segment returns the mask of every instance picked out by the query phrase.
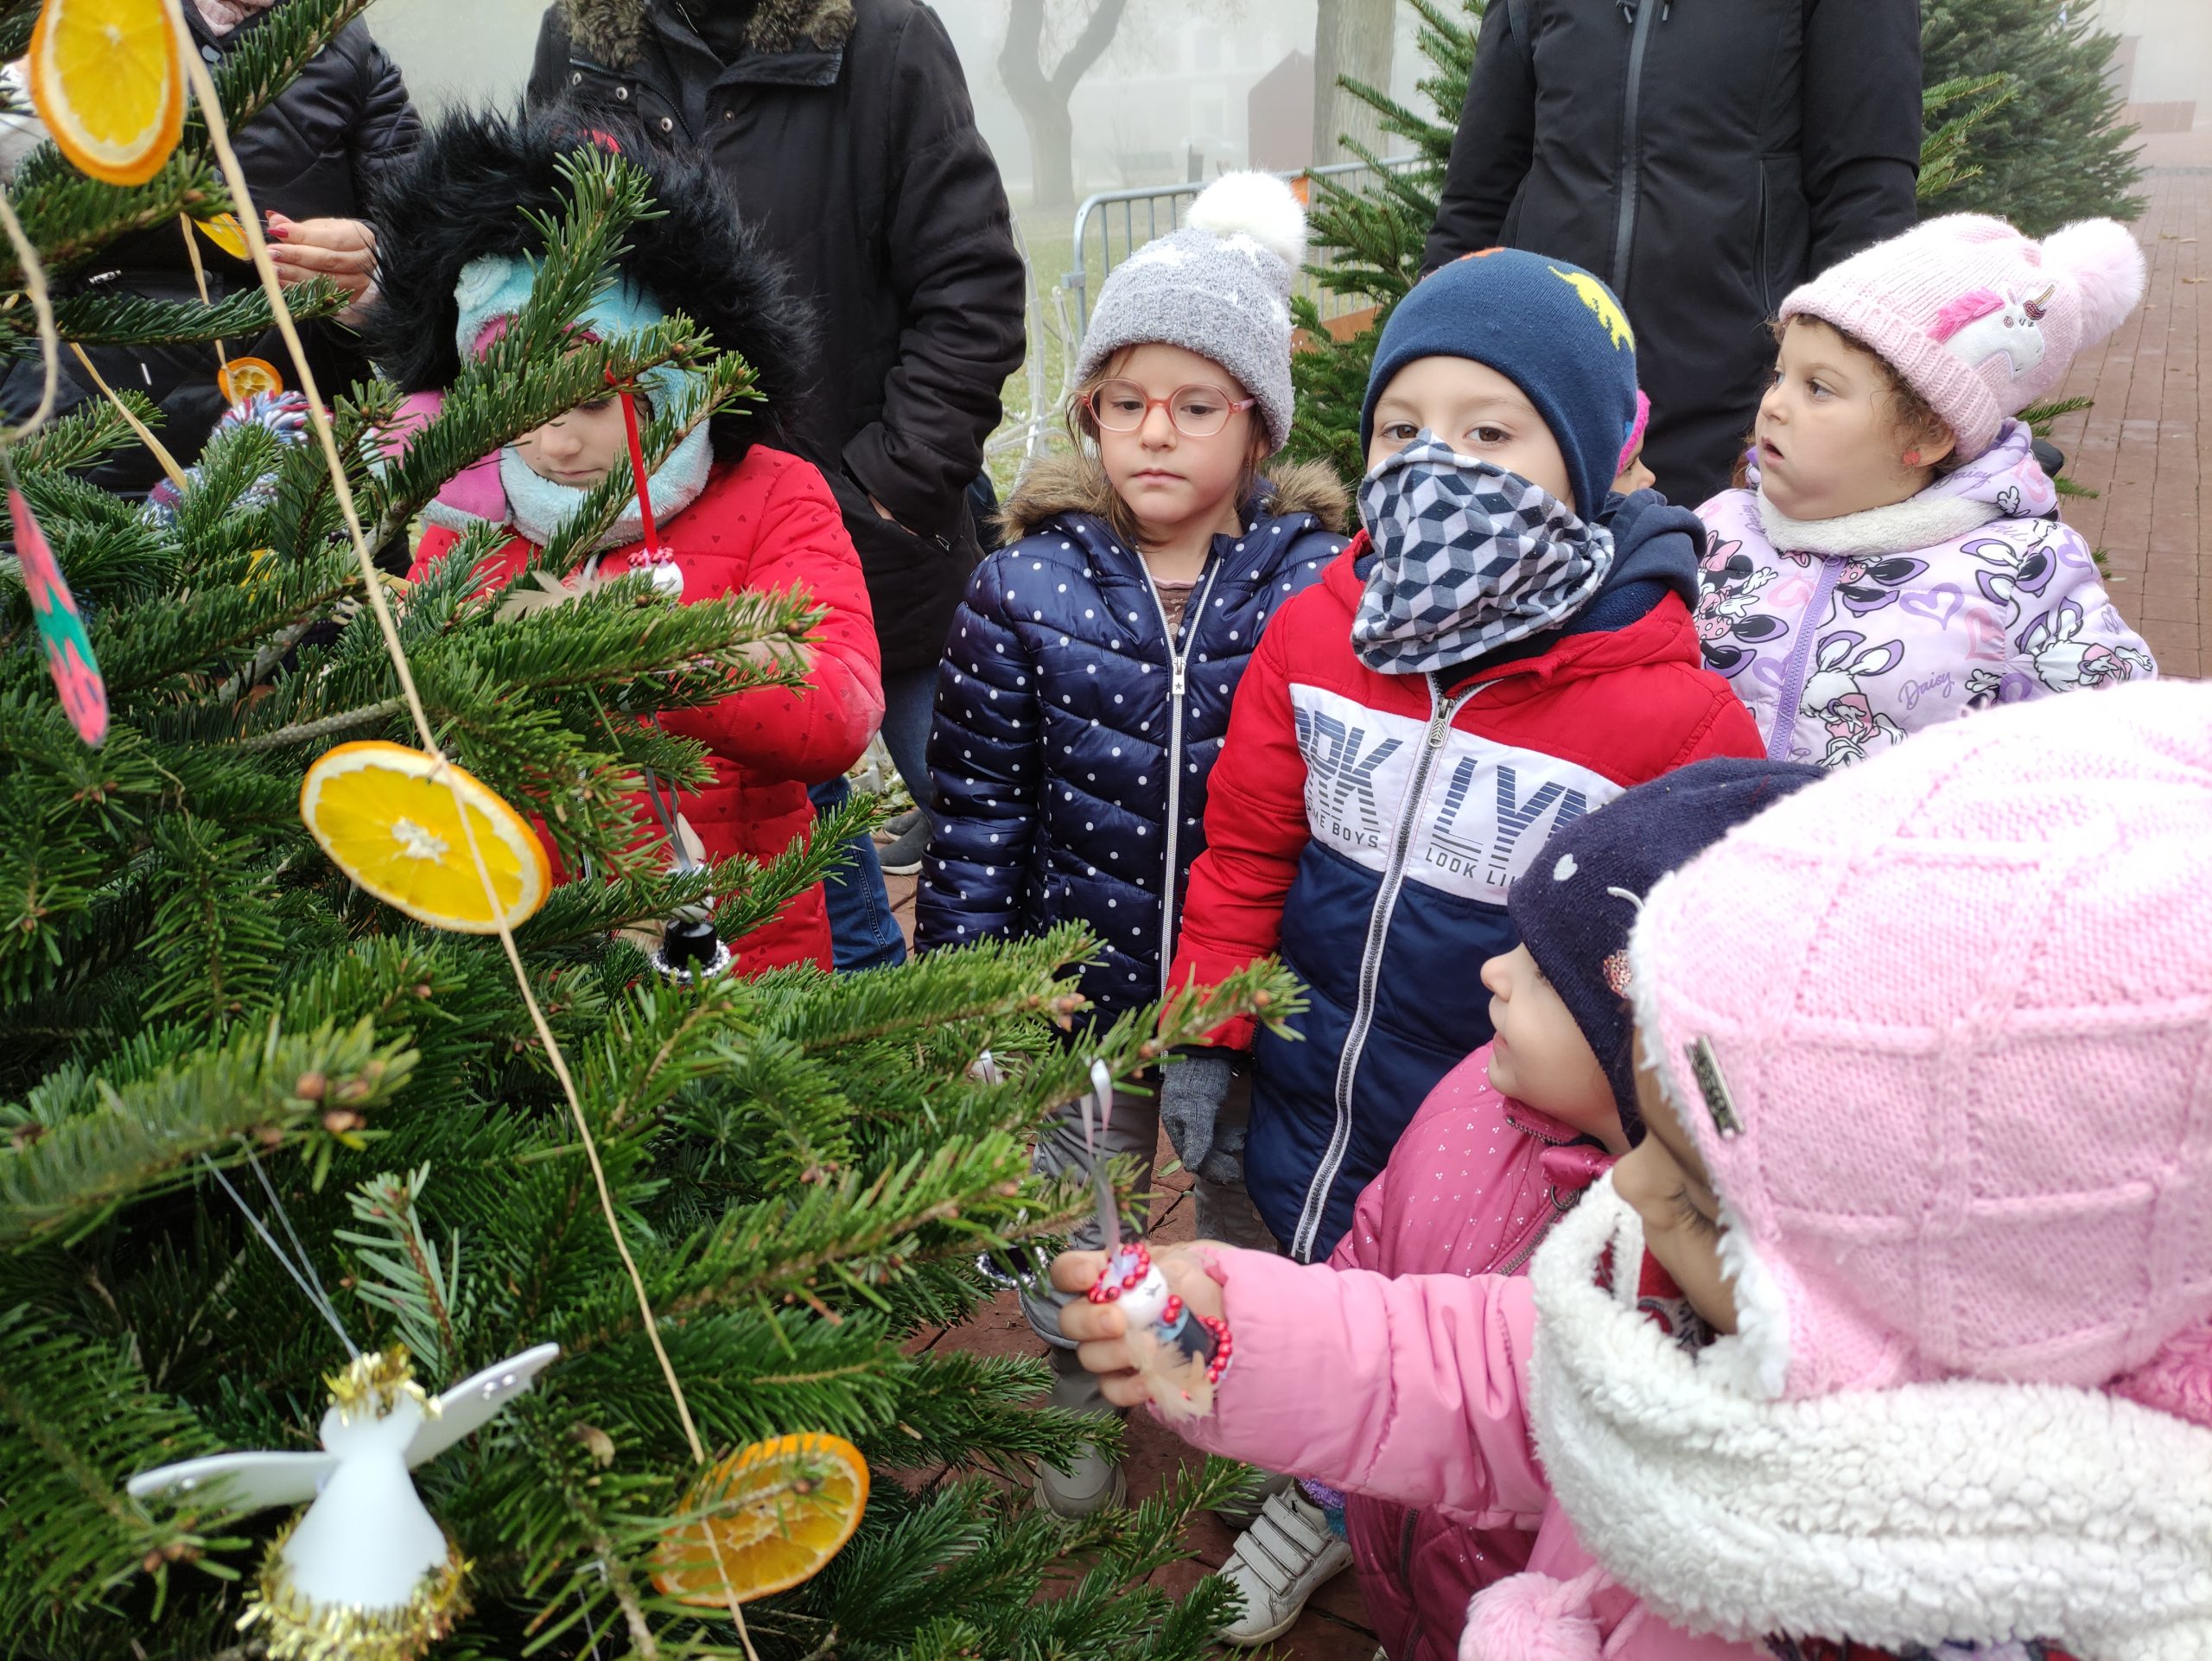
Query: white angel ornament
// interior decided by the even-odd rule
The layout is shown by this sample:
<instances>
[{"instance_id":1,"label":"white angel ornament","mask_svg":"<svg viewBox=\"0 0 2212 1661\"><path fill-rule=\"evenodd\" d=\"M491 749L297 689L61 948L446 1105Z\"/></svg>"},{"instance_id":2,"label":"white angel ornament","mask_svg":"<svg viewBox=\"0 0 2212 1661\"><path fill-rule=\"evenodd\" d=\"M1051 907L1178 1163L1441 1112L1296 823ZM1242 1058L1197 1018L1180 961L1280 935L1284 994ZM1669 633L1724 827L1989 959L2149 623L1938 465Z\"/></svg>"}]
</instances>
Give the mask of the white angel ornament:
<instances>
[{"instance_id":1,"label":"white angel ornament","mask_svg":"<svg viewBox=\"0 0 2212 1661\"><path fill-rule=\"evenodd\" d=\"M321 1453L248 1452L201 1457L141 1473L126 1485L136 1499L181 1496L221 1481L223 1499L253 1509L309 1502L304 1513L272 1541L241 1631L257 1626L272 1661L413 1661L467 1613L463 1558L423 1505L409 1473L482 1427L559 1354L559 1346L545 1343L484 1370L433 1399L416 1383L404 1346L357 1358L344 1373L329 1376L333 1400L320 1425Z\"/></svg>"}]
</instances>

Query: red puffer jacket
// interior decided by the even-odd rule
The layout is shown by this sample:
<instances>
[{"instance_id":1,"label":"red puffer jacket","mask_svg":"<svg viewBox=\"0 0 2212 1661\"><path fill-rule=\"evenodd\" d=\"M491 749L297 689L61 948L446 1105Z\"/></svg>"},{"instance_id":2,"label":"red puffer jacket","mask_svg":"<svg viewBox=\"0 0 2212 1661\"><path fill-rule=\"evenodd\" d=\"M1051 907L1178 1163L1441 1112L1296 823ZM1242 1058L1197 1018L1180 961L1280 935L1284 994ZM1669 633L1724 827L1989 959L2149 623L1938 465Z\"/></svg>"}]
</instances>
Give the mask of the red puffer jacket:
<instances>
[{"instance_id":1,"label":"red puffer jacket","mask_svg":"<svg viewBox=\"0 0 2212 1661\"><path fill-rule=\"evenodd\" d=\"M872 613L856 554L824 479L812 465L788 454L755 444L734 464L716 464L700 498L659 527L690 602L737 592L802 589L827 612L817 626L806 689L761 689L660 717L666 730L706 745L715 781L677 804L712 860L741 854L765 860L807 838L814 820L807 785L836 778L856 760L880 722L884 706ZM749 975L803 961L830 968L830 939L823 895L818 884L738 945L740 969ZM518 535L480 568L486 588L510 577L531 556L533 545ZM411 575L417 575L451 549L457 533L435 527L423 537ZM603 556L599 570L609 576L627 570L643 544L633 544Z\"/></svg>"}]
</instances>

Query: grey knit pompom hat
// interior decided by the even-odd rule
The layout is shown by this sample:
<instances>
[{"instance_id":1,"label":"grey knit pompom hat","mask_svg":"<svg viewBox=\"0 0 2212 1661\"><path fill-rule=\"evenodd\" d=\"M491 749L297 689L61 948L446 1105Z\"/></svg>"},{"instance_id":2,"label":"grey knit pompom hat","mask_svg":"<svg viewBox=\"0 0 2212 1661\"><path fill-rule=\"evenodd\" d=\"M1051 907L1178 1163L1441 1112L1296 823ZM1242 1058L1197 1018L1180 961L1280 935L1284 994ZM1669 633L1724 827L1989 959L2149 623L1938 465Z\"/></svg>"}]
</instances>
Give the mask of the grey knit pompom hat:
<instances>
[{"instance_id":1,"label":"grey knit pompom hat","mask_svg":"<svg viewBox=\"0 0 2212 1661\"><path fill-rule=\"evenodd\" d=\"M1223 175L1196 198L1181 228L1145 245L1108 275L1090 316L1077 367L1077 382L1088 381L1122 347L1152 342L1171 344L1212 359L1256 398L1274 452L1287 442L1293 420L1289 295L1304 253L1306 215L1287 184L1268 173L1240 172Z\"/></svg>"}]
</instances>

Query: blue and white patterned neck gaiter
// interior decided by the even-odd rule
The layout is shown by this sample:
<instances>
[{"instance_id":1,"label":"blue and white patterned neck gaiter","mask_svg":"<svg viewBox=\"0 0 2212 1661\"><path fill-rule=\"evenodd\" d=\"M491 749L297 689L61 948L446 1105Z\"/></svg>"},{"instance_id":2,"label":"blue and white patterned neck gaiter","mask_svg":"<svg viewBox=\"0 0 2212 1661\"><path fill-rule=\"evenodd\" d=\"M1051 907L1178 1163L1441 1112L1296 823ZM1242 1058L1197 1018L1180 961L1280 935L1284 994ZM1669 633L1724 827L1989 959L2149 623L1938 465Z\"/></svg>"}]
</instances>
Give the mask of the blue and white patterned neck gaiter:
<instances>
[{"instance_id":1,"label":"blue and white patterned neck gaiter","mask_svg":"<svg viewBox=\"0 0 2212 1661\"><path fill-rule=\"evenodd\" d=\"M1373 468L1361 484L1358 504L1376 556L1352 625L1351 641L1360 659L1379 673L1414 674L1457 666L1552 627L1576 613L1602 583L1612 563L1615 544L1605 526L1590 525L1540 487L1492 464L1464 457L1425 429L1403 449Z\"/></svg>"}]
</instances>

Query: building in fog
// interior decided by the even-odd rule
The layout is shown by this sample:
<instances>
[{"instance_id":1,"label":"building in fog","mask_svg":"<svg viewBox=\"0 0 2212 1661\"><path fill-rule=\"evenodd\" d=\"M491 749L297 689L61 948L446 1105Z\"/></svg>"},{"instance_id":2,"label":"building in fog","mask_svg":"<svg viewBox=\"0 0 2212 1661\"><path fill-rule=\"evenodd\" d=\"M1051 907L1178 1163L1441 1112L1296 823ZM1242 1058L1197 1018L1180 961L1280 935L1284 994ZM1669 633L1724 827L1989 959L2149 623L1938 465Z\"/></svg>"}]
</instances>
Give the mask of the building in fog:
<instances>
[{"instance_id":1,"label":"building in fog","mask_svg":"<svg viewBox=\"0 0 2212 1661\"><path fill-rule=\"evenodd\" d=\"M2095 22L2121 37L2113 64L2117 88L2127 103L2125 118L2147 132L2184 131L2199 125L2212 125L2212 3L2205 0L2093 0Z\"/></svg>"}]
</instances>

